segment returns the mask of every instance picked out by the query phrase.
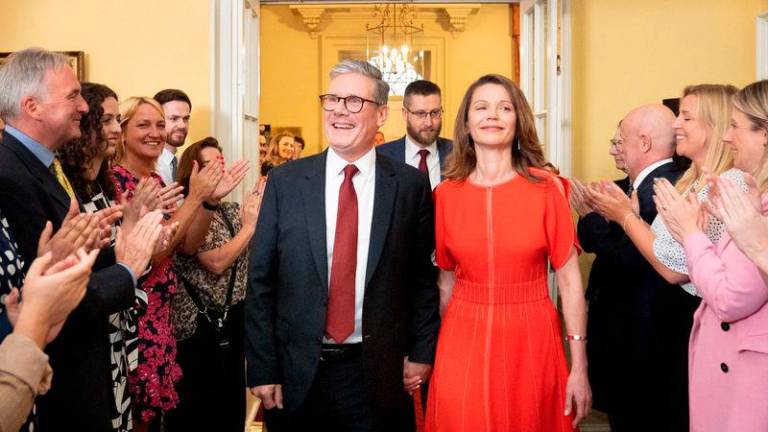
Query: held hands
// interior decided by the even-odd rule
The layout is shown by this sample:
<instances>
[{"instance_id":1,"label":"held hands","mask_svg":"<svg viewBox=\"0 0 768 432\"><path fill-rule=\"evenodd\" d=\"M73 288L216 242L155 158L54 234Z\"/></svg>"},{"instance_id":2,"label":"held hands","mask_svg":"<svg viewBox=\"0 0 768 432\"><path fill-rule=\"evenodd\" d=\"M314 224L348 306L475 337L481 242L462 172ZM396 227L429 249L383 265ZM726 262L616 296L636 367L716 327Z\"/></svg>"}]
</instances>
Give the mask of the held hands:
<instances>
[{"instance_id":1,"label":"held hands","mask_svg":"<svg viewBox=\"0 0 768 432\"><path fill-rule=\"evenodd\" d=\"M267 385L263 385L252 387L250 389L251 394L261 400L265 409L272 409L276 407L279 409L283 409L283 405L282 384L269 384Z\"/></svg>"},{"instance_id":2,"label":"held hands","mask_svg":"<svg viewBox=\"0 0 768 432\"><path fill-rule=\"evenodd\" d=\"M656 205L657 212L662 218L669 232L678 243L682 244L685 237L698 231L705 229L707 221L706 215L702 207L699 202L695 193L689 193L687 197L683 197L668 180L661 178L656 178L654 181L654 194L653 198Z\"/></svg>"},{"instance_id":3,"label":"held hands","mask_svg":"<svg viewBox=\"0 0 768 432\"><path fill-rule=\"evenodd\" d=\"M403 378L404 389L408 394L412 395L414 391L418 390L421 385L431 376L432 366L428 364L418 363L409 361L408 357L404 357Z\"/></svg>"},{"instance_id":4,"label":"held hands","mask_svg":"<svg viewBox=\"0 0 768 432\"><path fill-rule=\"evenodd\" d=\"M586 372L581 372L572 370L567 380L566 391L565 410L564 415L569 416L573 410L575 404L576 413L572 424L574 428L591 412L592 400L592 395L591 390Z\"/></svg>"}]
</instances>

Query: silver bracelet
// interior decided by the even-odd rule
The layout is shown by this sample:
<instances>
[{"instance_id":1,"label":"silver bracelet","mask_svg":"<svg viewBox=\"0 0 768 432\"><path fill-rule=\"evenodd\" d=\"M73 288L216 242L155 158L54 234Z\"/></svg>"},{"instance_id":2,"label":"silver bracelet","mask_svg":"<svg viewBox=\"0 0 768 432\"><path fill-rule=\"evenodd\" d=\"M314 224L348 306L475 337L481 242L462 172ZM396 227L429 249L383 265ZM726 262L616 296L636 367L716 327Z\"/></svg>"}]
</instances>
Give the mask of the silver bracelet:
<instances>
[{"instance_id":1,"label":"silver bracelet","mask_svg":"<svg viewBox=\"0 0 768 432\"><path fill-rule=\"evenodd\" d=\"M565 338L566 341L585 341L587 340L587 336L577 335L567 335Z\"/></svg>"}]
</instances>

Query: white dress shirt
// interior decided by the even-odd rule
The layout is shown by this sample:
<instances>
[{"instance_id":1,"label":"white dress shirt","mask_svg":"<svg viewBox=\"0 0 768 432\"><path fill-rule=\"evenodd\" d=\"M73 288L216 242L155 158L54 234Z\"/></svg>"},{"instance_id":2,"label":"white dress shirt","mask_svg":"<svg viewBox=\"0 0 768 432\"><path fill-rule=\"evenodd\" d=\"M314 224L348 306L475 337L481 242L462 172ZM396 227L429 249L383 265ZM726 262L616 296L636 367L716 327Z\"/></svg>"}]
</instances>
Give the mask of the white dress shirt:
<instances>
[{"instance_id":1,"label":"white dress shirt","mask_svg":"<svg viewBox=\"0 0 768 432\"><path fill-rule=\"evenodd\" d=\"M433 190L441 181L441 171L437 145L437 141L432 142L429 146L422 147L412 141L410 137L406 133L405 140L405 163L418 169L421 158L421 156L417 153L424 148L430 152L427 158L427 165L429 173L430 183Z\"/></svg>"},{"instance_id":2,"label":"white dress shirt","mask_svg":"<svg viewBox=\"0 0 768 432\"><path fill-rule=\"evenodd\" d=\"M161 176L165 184L167 185L175 181L173 175L172 160L176 157L168 148L164 146L163 151L159 157L157 161L157 165L156 169L157 173Z\"/></svg>"},{"instance_id":3,"label":"white dress shirt","mask_svg":"<svg viewBox=\"0 0 768 432\"><path fill-rule=\"evenodd\" d=\"M359 171L352 179L358 202L358 224L357 257L355 280L355 323L353 333L344 341L335 341L324 338L324 343L362 343L362 320L363 302L374 201L376 158L376 149L372 149L353 163ZM344 179L343 169L350 163L343 159L330 148L327 155L326 168L325 205L328 276L328 285L330 286L340 187Z\"/></svg>"}]
</instances>

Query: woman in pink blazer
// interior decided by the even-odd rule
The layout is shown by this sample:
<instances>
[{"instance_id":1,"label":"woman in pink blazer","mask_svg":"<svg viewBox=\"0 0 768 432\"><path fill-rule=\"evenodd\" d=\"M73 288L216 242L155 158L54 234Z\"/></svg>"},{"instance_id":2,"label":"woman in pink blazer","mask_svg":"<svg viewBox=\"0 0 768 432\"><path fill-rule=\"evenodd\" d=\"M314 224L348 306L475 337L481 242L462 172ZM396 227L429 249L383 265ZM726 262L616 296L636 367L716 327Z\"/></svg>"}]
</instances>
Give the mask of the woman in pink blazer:
<instances>
[{"instance_id":1,"label":"woman in pink blazer","mask_svg":"<svg viewBox=\"0 0 768 432\"><path fill-rule=\"evenodd\" d=\"M706 213L696 201L682 198L670 184L660 181L655 187L657 208L674 237L684 246L691 279L702 297L702 302L695 314L689 345L689 388L691 431L734 432L768 431L768 287L758 268L740 249L727 232L716 245L710 241L702 230L706 223ZM754 177L746 175L752 198L750 205L764 213L768 212L768 198L761 203L760 196L768 190L768 168L766 148L768 144L768 81L760 81L744 88L735 96L732 118L723 140L733 149L735 167ZM728 210L715 192L708 216L723 219ZM727 180L714 178L712 182L720 194L743 193Z\"/></svg>"}]
</instances>

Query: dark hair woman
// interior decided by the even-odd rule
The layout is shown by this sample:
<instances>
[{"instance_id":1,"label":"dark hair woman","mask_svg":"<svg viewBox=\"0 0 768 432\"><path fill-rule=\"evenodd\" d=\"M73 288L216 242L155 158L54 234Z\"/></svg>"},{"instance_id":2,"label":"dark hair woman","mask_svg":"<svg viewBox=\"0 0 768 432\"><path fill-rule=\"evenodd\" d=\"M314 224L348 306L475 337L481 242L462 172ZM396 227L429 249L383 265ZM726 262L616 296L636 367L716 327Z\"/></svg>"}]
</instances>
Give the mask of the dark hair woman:
<instances>
[{"instance_id":1,"label":"dark hair woman","mask_svg":"<svg viewBox=\"0 0 768 432\"><path fill-rule=\"evenodd\" d=\"M441 269L440 290L443 327L452 331L440 333L428 400L426 430L461 429L463 424L492 425L500 430L571 431L589 412L591 395L586 369L586 331L585 303L575 246L576 238L568 202L559 179L548 170L537 136L531 110L521 91L511 80L499 75L485 75L469 87L459 108L455 126L454 148L445 174L447 179L436 188L436 262ZM572 362L569 373L560 336L560 323L547 290L548 261L555 270L561 297Z\"/></svg>"},{"instance_id":2,"label":"dark hair woman","mask_svg":"<svg viewBox=\"0 0 768 432\"><path fill-rule=\"evenodd\" d=\"M180 286L172 302L172 317L178 352L177 358L184 377L183 383L179 388L179 405L166 415L165 427L168 432L194 430L242 431L245 420L245 396L243 390L246 386L243 364L244 355L244 305L248 268L248 246L254 233L261 201L262 181L257 188L248 193L242 206L235 202L225 202L215 211L204 239L195 253L191 255L177 254L174 263ZM216 138L208 137L187 147L180 161L178 175L181 185L187 190L194 165L203 166L224 159Z\"/></svg>"}]
</instances>

